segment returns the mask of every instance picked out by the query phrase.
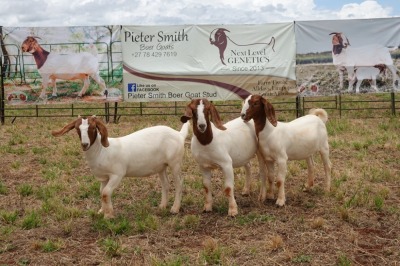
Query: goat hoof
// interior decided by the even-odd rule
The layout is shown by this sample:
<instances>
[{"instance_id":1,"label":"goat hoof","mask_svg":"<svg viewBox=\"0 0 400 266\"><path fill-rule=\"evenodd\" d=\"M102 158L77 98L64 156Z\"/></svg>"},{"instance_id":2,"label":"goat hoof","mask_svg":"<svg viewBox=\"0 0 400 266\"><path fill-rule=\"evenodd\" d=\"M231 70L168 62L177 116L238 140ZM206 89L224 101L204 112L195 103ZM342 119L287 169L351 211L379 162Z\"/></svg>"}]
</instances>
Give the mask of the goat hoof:
<instances>
[{"instance_id":1,"label":"goat hoof","mask_svg":"<svg viewBox=\"0 0 400 266\"><path fill-rule=\"evenodd\" d=\"M164 209L168 206L165 204L160 204L159 207L159 209Z\"/></svg>"},{"instance_id":2,"label":"goat hoof","mask_svg":"<svg viewBox=\"0 0 400 266\"><path fill-rule=\"evenodd\" d=\"M114 219L115 218L114 214L105 214L104 217L106 219Z\"/></svg>"},{"instance_id":3,"label":"goat hoof","mask_svg":"<svg viewBox=\"0 0 400 266\"><path fill-rule=\"evenodd\" d=\"M234 217L238 214L238 210L237 209L235 210L229 210L228 212L228 216L233 217Z\"/></svg>"},{"instance_id":4,"label":"goat hoof","mask_svg":"<svg viewBox=\"0 0 400 266\"><path fill-rule=\"evenodd\" d=\"M279 198L276 202L276 206L279 207L283 207L285 204L285 200L279 200Z\"/></svg>"},{"instance_id":5,"label":"goat hoof","mask_svg":"<svg viewBox=\"0 0 400 266\"><path fill-rule=\"evenodd\" d=\"M274 200L275 198L273 193L267 193L266 198L269 200Z\"/></svg>"},{"instance_id":6,"label":"goat hoof","mask_svg":"<svg viewBox=\"0 0 400 266\"><path fill-rule=\"evenodd\" d=\"M240 194L243 196L249 196L250 194L251 193L247 190L245 191L244 191Z\"/></svg>"},{"instance_id":7,"label":"goat hoof","mask_svg":"<svg viewBox=\"0 0 400 266\"><path fill-rule=\"evenodd\" d=\"M181 208L177 208L173 207L170 209L170 213L174 214L178 214L180 209Z\"/></svg>"},{"instance_id":8,"label":"goat hoof","mask_svg":"<svg viewBox=\"0 0 400 266\"><path fill-rule=\"evenodd\" d=\"M212 210L212 208L208 208L204 207L203 210L204 213L211 212Z\"/></svg>"}]
</instances>

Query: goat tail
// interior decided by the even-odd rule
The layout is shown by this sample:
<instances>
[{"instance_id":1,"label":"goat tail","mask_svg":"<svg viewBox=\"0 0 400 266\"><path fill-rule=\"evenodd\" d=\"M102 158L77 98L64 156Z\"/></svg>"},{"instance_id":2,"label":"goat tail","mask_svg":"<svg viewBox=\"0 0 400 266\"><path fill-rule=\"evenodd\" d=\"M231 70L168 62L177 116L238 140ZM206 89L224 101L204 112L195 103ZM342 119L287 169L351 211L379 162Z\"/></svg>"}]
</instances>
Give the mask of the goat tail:
<instances>
[{"instance_id":1,"label":"goat tail","mask_svg":"<svg viewBox=\"0 0 400 266\"><path fill-rule=\"evenodd\" d=\"M328 120L328 115L326 111L324 109L320 108L312 108L311 110L310 108L309 114L318 116L325 124Z\"/></svg>"},{"instance_id":2,"label":"goat tail","mask_svg":"<svg viewBox=\"0 0 400 266\"><path fill-rule=\"evenodd\" d=\"M181 135L185 140L189 132L190 123L189 120L183 124L181 129L180 132Z\"/></svg>"}]
</instances>

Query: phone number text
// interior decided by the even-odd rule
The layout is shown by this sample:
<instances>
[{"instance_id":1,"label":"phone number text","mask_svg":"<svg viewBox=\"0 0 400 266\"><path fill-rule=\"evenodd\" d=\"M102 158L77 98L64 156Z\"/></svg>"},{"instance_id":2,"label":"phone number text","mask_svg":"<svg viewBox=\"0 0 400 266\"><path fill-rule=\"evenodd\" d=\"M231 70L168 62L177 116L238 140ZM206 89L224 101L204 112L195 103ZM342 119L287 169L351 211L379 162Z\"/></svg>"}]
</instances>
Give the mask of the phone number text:
<instances>
[{"instance_id":1,"label":"phone number text","mask_svg":"<svg viewBox=\"0 0 400 266\"><path fill-rule=\"evenodd\" d=\"M156 51L154 52L136 52L132 53L132 56L136 58L148 58L153 57L157 58L166 57L177 57L178 55L178 53L174 51L168 51L160 52Z\"/></svg>"}]
</instances>

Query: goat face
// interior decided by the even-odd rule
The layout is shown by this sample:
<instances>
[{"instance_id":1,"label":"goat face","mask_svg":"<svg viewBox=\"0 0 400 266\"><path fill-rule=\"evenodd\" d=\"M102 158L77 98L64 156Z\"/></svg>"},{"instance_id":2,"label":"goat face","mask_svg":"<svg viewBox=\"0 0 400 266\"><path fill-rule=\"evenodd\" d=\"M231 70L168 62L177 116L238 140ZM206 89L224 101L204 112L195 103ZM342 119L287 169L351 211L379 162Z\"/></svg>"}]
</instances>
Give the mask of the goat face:
<instances>
[{"instance_id":1,"label":"goat face","mask_svg":"<svg viewBox=\"0 0 400 266\"><path fill-rule=\"evenodd\" d=\"M108 136L108 132L104 124L98 119L94 116L89 117L85 118L79 116L76 120L70 123L65 126L60 130L51 132L53 136L61 136L75 128L80 139L81 145L83 151L88 151L93 144L96 140L98 131L101 136L101 144L105 147L109 147Z\"/></svg>"},{"instance_id":2,"label":"goat face","mask_svg":"<svg viewBox=\"0 0 400 266\"><path fill-rule=\"evenodd\" d=\"M181 122L185 123L192 118L193 118L193 125L200 133L204 133L206 130L209 123L210 107L209 107L211 103L208 100L204 99L193 99L187 106L185 112L185 113L181 118Z\"/></svg>"},{"instance_id":3,"label":"goat face","mask_svg":"<svg viewBox=\"0 0 400 266\"><path fill-rule=\"evenodd\" d=\"M268 120L272 125L276 127L277 123L276 117L275 115L275 111L271 103L265 99L265 98L260 95L249 95L244 102L241 113L241 118L246 122L247 122L252 119L261 119L265 121L265 119L269 119Z\"/></svg>"},{"instance_id":4,"label":"goat face","mask_svg":"<svg viewBox=\"0 0 400 266\"><path fill-rule=\"evenodd\" d=\"M23 41L23 42L21 46L22 51L25 52L34 53L37 49L38 43L35 37L29 36Z\"/></svg>"},{"instance_id":5,"label":"goat face","mask_svg":"<svg viewBox=\"0 0 400 266\"><path fill-rule=\"evenodd\" d=\"M96 122L91 118L86 118L88 119L81 118L80 121L80 125L78 122L75 127L80 138L82 150L86 151L89 149L96 139L97 135L97 131Z\"/></svg>"},{"instance_id":6,"label":"goat face","mask_svg":"<svg viewBox=\"0 0 400 266\"><path fill-rule=\"evenodd\" d=\"M347 38L343 33L338 32L334 32L329 35L333 35L332 40L332 46L333 44L332 53L336 55L341 53L342 51L342 49L347 48L350 44Z\"/></svg>"},{"instance_id":7,"label":"goat face","mask_svg":"<svg viewBox=\"0 0 400 266\"><path fill-rule=\"evenodd\" d=\"M211 102L204 98L202 99L193 99L187 106L185 110L185 114L181 118L181 123L186 123L188 120L193 119L193 127L195 135L204 133L208 130L211 131L210 122L211 120L217 128L221 130L227 129L223 126L219 115L215 107Z\"/></svg>"}]
</instances>

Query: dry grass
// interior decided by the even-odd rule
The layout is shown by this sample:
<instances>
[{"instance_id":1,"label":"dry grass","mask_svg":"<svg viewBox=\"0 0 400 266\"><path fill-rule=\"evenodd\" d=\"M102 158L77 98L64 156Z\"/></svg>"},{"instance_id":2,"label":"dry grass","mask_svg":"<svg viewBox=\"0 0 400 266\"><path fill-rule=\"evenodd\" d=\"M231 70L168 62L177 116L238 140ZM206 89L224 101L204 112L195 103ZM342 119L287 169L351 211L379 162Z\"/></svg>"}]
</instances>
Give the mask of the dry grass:
<instances>
[{"instance_id":1,"label":"dry grass","mask_svg":"<svg viewBox=\"0 0 400 266\"><path fill-rule=\"evenodd\" d=\"M315 188L308 192L301 191L307 175L306 163L302 162L290 162L286 186L287 204L284 208L276 208L273 202L257 202L259 182L256 178L257 164L254 159L252 193L246 197L240 194L243 184L244 172L241 168L236 170L235 192L240 214L234 218L227 217L227 200L222 192L223 180L220 172L216 172L213 181L214 207L212 213L202 213L204 199L200 174L191 156L188 141L183 171L185 186L181 211L177 216L157 208L161 192L159 181L155 176L147 178L125 178L114 194L113 200L116 216L115 220L107 221L95 213L100 208L99 183L92 175L84 159L74 131L61 138L53 138L49 132L60 127L73 119L57 118L19 119L13 124L8 123L0 128L0 156L2 165L0 169L0 260L2 265L303 265L399 265L400 257L400 118L373 119L331 119L328 123L333 167L332 180L332 192L323 193L323 167L318 155L316 159L317 177ZM120 136L141 128L159 124L169 125L176 129L180 128L179 117L172 116L154 117L123 117L119 124L108 124L110 136ZM233 116L222 115L225 122ZM172 203L173 191L171 191L169 208Z\"/></svg>"}]
</instances>

